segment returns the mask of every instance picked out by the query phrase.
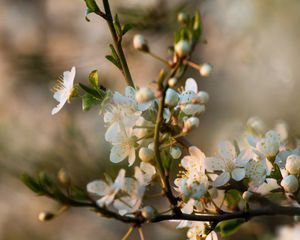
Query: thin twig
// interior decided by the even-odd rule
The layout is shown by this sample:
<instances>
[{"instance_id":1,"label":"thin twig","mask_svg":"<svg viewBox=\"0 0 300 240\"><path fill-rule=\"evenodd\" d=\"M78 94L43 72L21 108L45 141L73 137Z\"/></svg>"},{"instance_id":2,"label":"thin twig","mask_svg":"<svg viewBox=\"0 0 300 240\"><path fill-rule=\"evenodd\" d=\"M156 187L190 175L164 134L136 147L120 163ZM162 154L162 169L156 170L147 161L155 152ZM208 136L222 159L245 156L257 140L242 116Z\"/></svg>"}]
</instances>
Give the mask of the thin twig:
<instances>
[{"instance_id":1,"label":"thin twig","mask_svg":"<svg viewBox=\"0 0 300 240\"><path fill-rule=\"evenodd\" d=\"M145 240L143 231L141 227L138 227L138 229L139 235L141 240Z\"/></svg>"},{"instance_id":2,"label":"thin twig","mask_svg":"<svg viewBox=\"0 0 300 240\"><path fill-rule=\"evenodd\" d=\"M122 239L123 240L128 240L134 229L134 228L135 227L131 226L128 231L124 236Z\"/></svg>"}]
</instances>

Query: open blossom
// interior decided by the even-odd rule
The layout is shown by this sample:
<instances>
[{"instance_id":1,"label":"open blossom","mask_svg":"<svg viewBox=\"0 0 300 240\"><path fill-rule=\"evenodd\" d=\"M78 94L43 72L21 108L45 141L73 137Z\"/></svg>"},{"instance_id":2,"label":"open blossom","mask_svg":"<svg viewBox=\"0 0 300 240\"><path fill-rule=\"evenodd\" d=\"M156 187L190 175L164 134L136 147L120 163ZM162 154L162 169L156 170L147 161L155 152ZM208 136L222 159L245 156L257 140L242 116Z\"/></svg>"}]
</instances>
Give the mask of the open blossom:
<instances>
[{"instance_id":1,"label":"open blossom","mask_svg":"<svg viewBox=\"0 0 300 240\"><path fill-rule=\"evenodd\" d=\"M132 128L128 128L123 131L119 132L119 134L115 134L113 138L112 137L111 142L113 146L111 149L110 156L110 160L114 163L118 163L122 161L127 158L128 158L129 166L130 166L134 163L136 156L137 137L134 134L134 129Z\"/></svg>"},{"instance_id":2,"label":"open blossom","mask_svg":"<svg viewBox=\"0 0 300 240\"><path fill-rule=\"evenodd\" d=\"M135 170L134 178L126 178L122 191L127 194L121 198L115 200L114 205L115 208L118 209L119 213L122 215L135 212L140 209L146 188L150 184L153 177L156 173L155 166L154 168L151 164L142 162L139 167L136 165Z\"/></svg>"},{"instance_id":3,"label":"open blossom","mask_svg":"<svg viewBox=\"0 0 300 240\"><path fill-rule=\"evenodd\" d=\"M229 141L224 141L219 146L219 152L220 158L212 157L205 158L205 166L206 170L211 171L222 171L222 173L215 179L214 184L215 187L219 187L225 185L231 178L237 181L241 180L245 177L246 173L245 167L251 158L251 154L250 151L246 150L241 151L237 157L237 154L235 148Z\"/></svg>"},{"instance_id":4,"label":"open blossom","mask_svg":"<svg viewBox=\"0 0 300 240\"><path fill-rule=\"evenodd\" d=\"M279 150L280 146L280 136L276 131L272 130L266 133L264 138L263 138L258 142L256 144L256 149L261 152L267 157L270 158L275 157Z\"/></svg>"},{"instance_id":5,"label":"open blossom","mask_svg":"<svg viewBox=\"0 0 300 240\"><path fill-rule=\"evenodd\" d=\"M106 206L110 205L114 200L117 193L123 188L125 181L125 170L121 169L119 172L117 177L114 182L108 177L107 178L107 182L101 180L97 180L89 183L87 186L87 192L97 195L102 197L98 201L97 199L97 204L101 207L105 205Z\"/></svg>"},{"instance_id":6,"label":"open blossom","mask_svg":"<svg viewBox=\"0 0 300 240\"><path fill-rule=\"evenodd\" d=\"M180 107L183 112L188 115L193 115L201 113L205 111L205 105L202 104L200 99L198 99L202 97L198 95L198 88L197 84L195 80L191 78L187 78L184 91L180 94L180 102L179 100Z\"/></svg>"},{"instance_id":7,"label":"open blossom","mask_svg":"<svg viewBox=\"0 0 300 240\"><path fill-rule=\"evenodd\" d=\"M206 175L205 176L204 161L205 155L201 150L194 146L191 146L189 150L190 155L184 157L181 161L181 166L186 170L181 173L181 177L175 179L175 185L177 186L177 190L182 194L185 199L192 198L199 200L207 192L208 186L208 179Z\"/></svg>"},{"instance_id":8,"label":"open blossom","mask_svg":"<svg viewBox=\"0 0 300 240\"><path fill-rule=\"evenodd\" d=\"M55 92L53 96L55 100L59 102L59 104L54 108L52 110L51 114L53 115L59 112L67 101L69 101L70 97L74 94L74 85L73 87L76 71L75 67L72 67L71 71L65 71L61 79L59 79L55 87L54 88Z\"/></svg>"}]
</instances>

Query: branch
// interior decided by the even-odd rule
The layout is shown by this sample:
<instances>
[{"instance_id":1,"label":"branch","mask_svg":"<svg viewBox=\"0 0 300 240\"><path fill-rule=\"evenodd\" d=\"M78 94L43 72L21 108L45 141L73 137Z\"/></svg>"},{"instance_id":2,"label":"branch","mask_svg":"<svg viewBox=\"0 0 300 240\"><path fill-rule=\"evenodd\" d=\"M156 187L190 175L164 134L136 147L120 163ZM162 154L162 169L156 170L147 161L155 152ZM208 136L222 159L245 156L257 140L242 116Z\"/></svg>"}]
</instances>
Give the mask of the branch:
<instances>
[{"instance_id":1,"label":"branch","mask_svg":"<svg viewBox=\"0 0 300 240\"><path fill-rule=\"evenodd\" d=\"M164 193L168 199L172 207L173 211L177 213L177 214L181 214L180 210L177 206L177 198L173 195L169 180L169 174L168 172L166 173L163 166L162 160L160 154L159 146L160 142L160 130L163 120L163 114L165 98L166 92L168 88L168 85L164 86L162 82L161 82L159 87L162 92L162 96L160 102L156 121L154 133L154 142L156 159L158 164L162 186ZM180 65L180 63L178 63L172 70L169 75L166 79L168 80L170 78L174 77Z\"/></svg>"},{"instance_id":2,"label":"branch","mask_svg":"<svg viewBox=\"0 0 300 240\"><path fill-rule=\"evenodd\" d=\"M102 17L106 20L110 30L114 45L115 48L120 61L121 66L122 70L122 73L128 85L134 87L134 85L128 66L123 50L121 42L122 38L118 36L113 22L113 18L111 12L108 0L103 0L104 10L105 8L105 14L99 14L99 12L96 12L98 15Z\"/></svg>"}]
</instances>

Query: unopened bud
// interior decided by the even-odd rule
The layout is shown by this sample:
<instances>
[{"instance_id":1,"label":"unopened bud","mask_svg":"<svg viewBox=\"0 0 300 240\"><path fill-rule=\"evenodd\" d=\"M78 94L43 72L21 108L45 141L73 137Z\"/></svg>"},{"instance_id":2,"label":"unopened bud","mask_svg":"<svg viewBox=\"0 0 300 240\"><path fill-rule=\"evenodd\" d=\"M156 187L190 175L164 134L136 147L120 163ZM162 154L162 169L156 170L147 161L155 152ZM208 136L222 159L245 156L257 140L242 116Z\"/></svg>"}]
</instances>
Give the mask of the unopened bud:
<instances>
[{"instance_id":1,"label":"unopened bud","mask_svg":"<svg viewBox=\"0 0 300 240\"><path fill-rule=\"evenodd\" d=\"M70 175L63 169L60 169L57 175L57 177L59 181L62 185L67 187L68 186L70 185L71 181Z\"/></svg>"},{"instance_id":2,"label":"unopened bud","mask_svg":"<svg viewBox=\"0 0 300 240\"><path fill-rule=\"evenodd\" d=\"M183 105L182 104L181 109L185 114L190 115L200 114L204 112L205 110L205 105L201 104L185 104L187 105Z\"/></svg>"},{"instance_id":3,"label":"unopened bud","mask_svg":"<svg viewBox=\"0 0 300 240\"><path fill-rule=\"evenodd\" d=\"M206 77L207 77L211 74L212 70L212 66L210 64L206 63L205 63L201 65L199 71L201 76Z\"/></svg>"},{"instance_id":4,"label":"unopened bud","mask_svg":"<svg viewBox=\"0 0 300 240\"><path fill-rule=\"evenodd\" d=\"M247 120L247 127L251 129L253 131L258 134L263 134L265 131L266 127L264 123L261 118L257 117L252 117Z\"/></svg>"},{"instance_id":5,"label":"unopened bud","mask_svg":"<svg viewBox=\"0 0 300 240\"><path fill-rule=\"evenodd\" d=\"M148 146L148 148L154 151L155 150L155 146L153 141L152 144L151 142Z\"/></svg>"},{"instance_id":6,"label":"unopened bud","mask_svg":"<svg viewBox=\"0 0 300 240\"><path fill-rule=\"evenodd\" d=\"M249 191L245 191L242 196L242 197L245 201L249 201L250 199L253 195L253 193Z\"/></svg>"},{"instance_id":7,"label":"unopened bud","mask_svg":"<svg viewBox=\"0 0 300 240\"><path fill-rule=\"evenodd\" d=\"M174 146L170 148L170 155L171 155L173 159L179 159L182 153L181 149L177 146Z\"/></svg>"},{"instance_id":8,"label":"unopened bud","mask_svg":"<svg viewBox=\"0 0 300 240\"><path fill-rule=\"evenodd\" d=\"M149 48L145 39L143 35L138 34L134 36L133 40L133 44L134 48L140 51L148 52L149 50Z\"/></svg>"},{"instance_id":9,"label":"unopened bud","mask_svg":"<svg viewBox=\"0 0 300 240\"><path fill-rule=\"evenodd\" d=\"M293 175L289 175L287 176L286 176L282 179L281 184L281 185L285 191L285 192L289 193L293 193L297 191L299 186L298 179Z\"/></svg>"},{"instance_id":10,"label":"unopened bud","mask_svg":"<svg viewBox=\"0 0 300 240\"><path fill-rule=\"evenodd\" d=\"M178 104L179 100L179 98L178 93L174 90L170 88L166 91L165 102L165 104L170 107L174 107Z\"/></svg>"},{"instance_id":11,"label":"unopened bud","mask_svg":"<svg viewBox=\"0 0 300 240\"><path fill-rule=\"evenodd\" d=\"M187 119L184 123L183 133L184 132L188 132L194 128L197 128L199 125L199 119L196 117L191 117Z\"/></svg>"},{"instance_id":12,"label":"unopened bud","mask_svg":"<svg viewBox=\"0 0 300 240\"><path fill-rule=\"evenodd\" d=\"M300 172L300 156L295 155L292 155L288 156L288 157L286 161L286 165L285 166L287 171L291 174L299 174Z\"/></svg>"},{"instance_id":13,"label":"unopened bud","mask_svg":"<svg viewBox=\"0 0 300 240\"><path fill-rule=\"evenodd\" d=\"M175 50L176 54L180 57L184 57L188 55L191 49L191 45L190 44L187 40L182 40L178 42L175 46Z\"/></svg>"},{"instance_id":14,"label":"unopened bud","mask_svg":"<svg viewBox=\"0 0 300 240\"><path fill-rule=\"evenodd\" d=\"M139 89L136 93L135 97L137 102L142 103L148 102L154 99L155 98L154 94L152 90L146 87L143 87Z\"/></svg>"},{"instance_id":15,"label":"unopened bud","mask_svg":"<svg viewBox=\"0 0 300 240\"><path fill-rule=\"evenodd\" d=\"M140 148L139 152L139 156L142 161L145 162L149 162L154 159L155 153L154 155L154 151L148 148L144 147L143 147L141 148Z\"/></svg>"},{"instance_id":16,"label":"unopened bud","mask_svg":"<svg viewBox=\"0 0 300 240\"><path fill-rule=\"evenodd\" d=\"M156 211L153 207L149 206L145 206L145 207L141 209L141 213L144 218L150 220L154 217L155 217L156 213Z\"/></svg>"},{"instance_id":17,"label":"unopened bud","mask_svg":"<svg viewBox=\"0 0 300 240\"><path fill-rule=\"evenodd\" d=\"M188 15L186 13L180 12L177 16L177 21L181 24L186 24L188 21Z\"/></svg>"},{"instance_id":18,"label":"unopened bud","mask_svg":"<svg viewBox=\"0 0 300 240\"><path fill-rule=\"evenodd\" d=\"M55 216L56 215L50 212L40 212L38 216L38 220L42 222L48 221L53 219Z\"/></svg>"},{"instance_id":19,"label":"unopened bud","mask_svg":"<svg viewBox=\"0 0 300 240\"><path fill-rule=\"evenodd\" d=\"M170 87L174 87L175 86L177 82L177 78L173 77L174 78L170 78L168 81L168 84Z\"/></svg>"}]
</instances>

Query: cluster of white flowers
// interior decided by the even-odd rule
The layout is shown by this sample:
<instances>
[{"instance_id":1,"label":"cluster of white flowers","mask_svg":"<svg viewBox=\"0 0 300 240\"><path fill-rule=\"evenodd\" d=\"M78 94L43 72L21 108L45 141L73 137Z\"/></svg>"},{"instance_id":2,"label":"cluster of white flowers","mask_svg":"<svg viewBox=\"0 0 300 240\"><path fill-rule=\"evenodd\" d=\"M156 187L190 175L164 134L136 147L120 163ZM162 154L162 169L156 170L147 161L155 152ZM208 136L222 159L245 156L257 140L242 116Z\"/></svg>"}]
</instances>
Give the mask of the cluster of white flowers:
<instances>
[{"instance_id":1,"label":"cluster of white flowers","mask_svg":"<svg viewBox=\"0 0 300 240\"><path fill-rule=\"evenodd\" d=\"M180 167L182 168L174 182L175 188L182 200L179 204L183 213L192 214L200 214L207 213L208 209L221 210L223 204L216 205L215 200L225 197L224 188L238 189L241 193L244 201L249 201L253 194L266 195L277 189L289 196L299 191L300 163L300 147L291 148L288 142L287 124L283 123L277 124L273 130L267 131L265 125L260 118L255 117L248 120L244 141L223 141L218 145L218 156L206 157L201 150L194 146L188 147L189 154L182 156L183 150L175 142L176 137L185 135L191 130L199 125L199 115L205 111L205 105L209 99L208 93L199 90L196 82L193 78L188 78L183 89L177 90L173 88L177 81L174 77L168 81L169 87L165 93L163 115L163 122L168 130L164 131L164 124L160 131L159 152L167 151L168 157L174 160L180 159ZM144 205L143 201L146 190L151 183L156 173L155 160L154 137L155 125L158 112L159 101L151 89L144 87L137 90L127 86L124 95L117 92L112 93L110 102L106 104L104 112L104 121L107 128L104 139L112 145L110 156L111 162L118 163L126 159L131 167L138 160L139 166L134 165L134 177L126 177L126 170L121 168L114 182L110 177L106 176L106 181L101 180L93 181L87 185L87 190L92 196L97 197L97 205L101 207L112 207L122 215L134 216L138 213L147 218L152 218L155 212L154 208ZM70 72L66 71L53 96L60 104L52 110L52 114L57 113L62 107L74 94L74 87L75 67ZM188 228L187 237L193 240L206 237L206 239L217 239L216 233L211 231L209 223L188 221L180 221L178 228Z\"/></svg>"}]
</instances>

